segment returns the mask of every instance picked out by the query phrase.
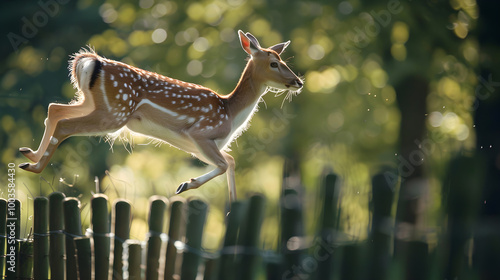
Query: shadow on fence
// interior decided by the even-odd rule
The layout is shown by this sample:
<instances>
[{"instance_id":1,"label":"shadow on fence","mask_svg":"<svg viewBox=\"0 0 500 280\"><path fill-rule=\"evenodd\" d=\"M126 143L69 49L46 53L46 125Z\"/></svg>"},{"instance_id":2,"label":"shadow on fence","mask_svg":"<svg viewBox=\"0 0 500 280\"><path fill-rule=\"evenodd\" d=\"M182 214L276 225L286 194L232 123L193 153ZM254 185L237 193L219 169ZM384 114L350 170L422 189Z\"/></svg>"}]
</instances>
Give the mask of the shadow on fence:
<instances>
[{"instance_id":1,"label":"shadow on fence","mask_svg":"<svg viewBox=\"0 0 500 280\"><path fill-rule=\"evenodd\" d=\"M3 252L0 267L7 279L243 279L444 279L451 274L462 279L490 279L481 275L470 258L481 260L482 252L470 250L467 246L474 237L471 229L463 229L471 226L476 217L466 211L474 208L475 193L478 188L477 181L467 179L473 160L459 159L451 164L450 173L463 172L449 182L457 188L449 192L446 210L449 221L444 225L437 249L430 251L427 242L411 240L400 241L412 255L398 255L393 253L394 235L394 217L393 208L397 186L395 180L388 180L385 173L376 174L372 180L371 221L369 238L364 241L352 242L341 241L338 223L339 211L339 180L336 174L326 174L321 187L321 201L317 202L322 210L317 222L318 230L314 240L304 235L302 215L302 198L293 186L288 186L286 178L280 203L281 207L280 244L277 251L261 251L259 239L266 201L262 195L255 195L243 201L236 201L231 206L222 247L218 252L205 252L202 247L202 235L209 206L203 201L195 199L187 201L179 196L169 200L160 196L151 196L148 221L149 233L144 241L130 240L131 204L125 200L115 200L109 216L107 196L100 194L94 195L91 201L91 228L84 233L81 229L80 202L74 198L66 198L63 193L55 192L46 197L36 197L34 202L33 234L27 239L20 239L19 223L10 223L20 217L20 201L0 199L0 252ZM470 207L464 211L457 203ZM15 234L15 243L10 240L11 233ZM168 233L163 230L168 222ZM15 263L15 272L9 269Z\"/></svg>"}]
</instances>

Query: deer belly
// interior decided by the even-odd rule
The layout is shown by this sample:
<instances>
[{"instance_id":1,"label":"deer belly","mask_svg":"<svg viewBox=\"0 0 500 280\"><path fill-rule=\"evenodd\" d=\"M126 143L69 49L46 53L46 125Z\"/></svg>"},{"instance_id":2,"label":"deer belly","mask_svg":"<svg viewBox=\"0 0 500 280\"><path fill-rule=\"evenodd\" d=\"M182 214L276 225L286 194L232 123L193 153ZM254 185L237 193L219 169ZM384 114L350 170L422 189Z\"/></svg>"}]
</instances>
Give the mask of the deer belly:
<instances>
[{"instance_id":1,"label":"deer belly","mask_svg":"<svg viewBox=\"0 0 500 280\"><path fill-rule=\"evenodd\" d=\"M154 122L147 119L142 118L140 119L132 119L127 123L126 127L133 132L139 134L166 142L171 145L184 151L190 153L196 153L197 149L191 139L185 135L176 132L164 126L158 124Z\"/></svg>"}]
</instances>

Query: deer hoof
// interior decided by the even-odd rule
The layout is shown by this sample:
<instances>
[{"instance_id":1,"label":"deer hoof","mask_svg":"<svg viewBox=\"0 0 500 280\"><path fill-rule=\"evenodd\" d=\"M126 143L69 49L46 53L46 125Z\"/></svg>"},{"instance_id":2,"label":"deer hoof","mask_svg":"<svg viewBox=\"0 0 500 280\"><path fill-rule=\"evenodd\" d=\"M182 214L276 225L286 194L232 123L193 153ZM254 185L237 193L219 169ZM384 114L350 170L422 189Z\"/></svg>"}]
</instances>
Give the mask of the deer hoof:
<instances>
[{"instance_id":1,"label":"deer hoof","mask_svg":"<svg viewBox=\"0 0 500 280\"><path fill-rule=\"evenodd\" d=\"M21 147L20 149L19 147L19 152L21 152L23 154L32 153L32 150L29 148L25 147Z\"/></svg>"},{"instance_id":2,"label":"deer hoof","mask_svg":"<svg viewBox=\"0 0 500 280\"><path fill-rule=\"evenodd\" d=\"M19 163L19 168L23 169L27 169L28 168L30 164L28 163L21 163L20 165Z\"/></svg>"},{"instance_id":3,"label":"deer hoof","mask_svg":"<svg viewBox=\"0 0 500 280\"><path fill-rule=\"evenodd\" d=\"M23 148L19 148L19 152L27 158L32 161L38 161L35 158L35 154L31 149L26 147L21 147Z\"/></svg>"},{"instance_id":4,"label":"deer hoof","mask_svg":"<svg viewBox=\"0 0 500 280\"><path fill-rule=\"evenodd\" d=\"M188 184L189 183L185 182L181 184L176 191L176 194L179 194L187 190L188 188Z\"/></svg>"}]
</instances>

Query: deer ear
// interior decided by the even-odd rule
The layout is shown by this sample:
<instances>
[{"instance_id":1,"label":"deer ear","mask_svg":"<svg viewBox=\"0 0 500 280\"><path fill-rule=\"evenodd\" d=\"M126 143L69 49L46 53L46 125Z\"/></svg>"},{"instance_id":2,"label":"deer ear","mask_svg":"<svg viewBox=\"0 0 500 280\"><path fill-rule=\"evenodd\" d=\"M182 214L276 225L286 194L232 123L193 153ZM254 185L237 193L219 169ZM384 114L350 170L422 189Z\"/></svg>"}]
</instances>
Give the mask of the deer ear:
<instances>
[{"instance_id":1,"label":"deer ear","mask_svg":"<svg viewBox=\"0 0 500 280\"><path fill-rule=\"evenodd\" d=\"M279 54L281 54L287 47L290 43L290 41L285 42L281 43L280 43L270 47L268 48L271 49L275 51Z\"/></svg>"},{"instance_id":2,"label":"deer ear","mask_svg":"<svg viewBox=\"0 0 500 280\"><path fill-rule=\"evenodd\" d=\"M260 47L258 45L258 41L257 43L253 41L255 38L250 34L251 37L247 37L247 36L243 31L239 30L238 32L240 41L242 47L249 55L253 55L256 53L260 51Z\"/></svg>"}]
</instances>

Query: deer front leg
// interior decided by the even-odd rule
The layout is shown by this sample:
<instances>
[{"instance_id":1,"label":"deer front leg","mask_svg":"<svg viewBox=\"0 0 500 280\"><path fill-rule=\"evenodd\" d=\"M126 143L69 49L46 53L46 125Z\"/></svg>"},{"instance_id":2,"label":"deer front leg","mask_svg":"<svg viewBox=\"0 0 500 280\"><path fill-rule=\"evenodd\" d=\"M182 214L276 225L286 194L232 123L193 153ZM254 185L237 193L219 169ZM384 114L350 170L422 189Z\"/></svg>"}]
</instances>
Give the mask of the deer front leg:
<instances>
[{"instance_id":1,"label":"deer front leg","mask_svg":"<svg viewBox=\"0 0 500 280\"><path fill-rule=\"evenodd\" d=\"M225 152L221 152L224 156L228 162L227 177L229 194L230 202L234 202L237 198L236 194L235 177L235 162L233 157Z\"/></svg>"},{"instance_id":2,"label":"deer front leg","mask_svg":"<svg viewBox=\"0 0 500 280\"><path fill-rule=\"evenodd\" d=\"M236 200L236 194L234 180L234 165L235 167L234 159L228 154L219 150L214 140L201 140L195 141L200 153L200 159L216 167L215 169L201 176L194 178L187 182L182 183L177 189L176 194L179 194L187 190L197 188L212 179L228 171L228 179L231 201Z\"/></svg>"},{"instance_id":3,"label":"deer front leg","mask_svg":"<svg viewBox=\"0 0 500 280\"><path fill-rule=\"evenodd\" d=\"M50 143L51 138L53 135L58 122L63 119L67 119L84 116L89 114L95 109L88 104L63 104L51 103L48 107L48 115L45 121L45 129L44 134L40 143L39 148L35 151L29 148L25 147L20 148L19 151L26 157L30 160L36 163L40 161L40 160L46 152L47 149Z\"/></svg>"}]
</instances>

